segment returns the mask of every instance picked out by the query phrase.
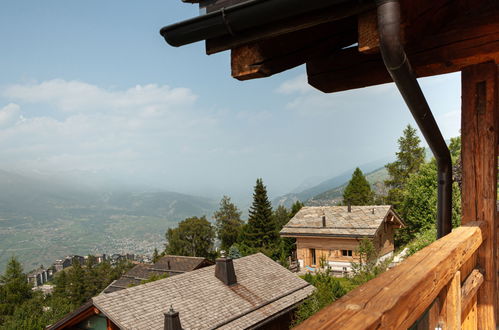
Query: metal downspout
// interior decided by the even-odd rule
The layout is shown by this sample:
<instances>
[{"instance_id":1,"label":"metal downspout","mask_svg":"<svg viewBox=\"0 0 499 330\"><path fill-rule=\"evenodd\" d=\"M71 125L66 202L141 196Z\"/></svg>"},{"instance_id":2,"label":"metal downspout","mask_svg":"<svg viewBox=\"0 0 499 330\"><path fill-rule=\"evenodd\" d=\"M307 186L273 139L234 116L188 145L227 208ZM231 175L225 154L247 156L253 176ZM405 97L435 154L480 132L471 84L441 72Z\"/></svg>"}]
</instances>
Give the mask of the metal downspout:
<instances>
[{"instance_id":1,"label":"metal downspout","mask_svg":"<svg viewBox=\"0 0 499 330\"><path fill-rule=\"evenodd\" d=\"M379 36L381 53L386 67L412 114L417 124L435 157L437 162L438 172L438 193L437 216L437 237L440 238L451 232L452 226L452 166L450 153L422 91L413 72L403 47L400 37L400 3L396 0L376 0Z\"/></svg>"}]
</instances>

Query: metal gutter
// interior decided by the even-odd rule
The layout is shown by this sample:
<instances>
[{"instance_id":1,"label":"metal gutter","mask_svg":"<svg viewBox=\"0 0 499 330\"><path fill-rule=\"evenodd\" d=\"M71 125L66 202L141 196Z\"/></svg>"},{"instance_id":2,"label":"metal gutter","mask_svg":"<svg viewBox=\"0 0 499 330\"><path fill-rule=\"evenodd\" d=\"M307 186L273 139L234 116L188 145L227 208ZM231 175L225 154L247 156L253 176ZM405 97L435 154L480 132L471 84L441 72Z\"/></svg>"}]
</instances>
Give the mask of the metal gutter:
<instances>
[{"instance_id":1,"label":"metal gutter","mask_svg":"<svg viewBox=\"0 0 499 330\"><path fill-rule=\"evenodd\" d=\"M440 238L451 232L452 226L452 166L450 153L423 93L412 70L400 38L400 5L398 0L376 0L381 54L387 69L398 88L436 159L438 168L438 191L437 214L437 237Z\"/></svg>"},{"instance_id":2,"label":"metal gutter","mask_svg":"<svg viewBox=\"0 0 499 330\"><path fill-rule=\"evenodd\" d=\"M245 30L257 27L302 14L323 9L337 5L348 3L357 4L365 3L371 1L363 0L251 0L237 4L197 17L176 23L162 28L160 32L168 44L176 47L203 40L215 38L230 35L234 36ZM361 5L359 11L366 10Z\"/></svg>"}]
</instances>

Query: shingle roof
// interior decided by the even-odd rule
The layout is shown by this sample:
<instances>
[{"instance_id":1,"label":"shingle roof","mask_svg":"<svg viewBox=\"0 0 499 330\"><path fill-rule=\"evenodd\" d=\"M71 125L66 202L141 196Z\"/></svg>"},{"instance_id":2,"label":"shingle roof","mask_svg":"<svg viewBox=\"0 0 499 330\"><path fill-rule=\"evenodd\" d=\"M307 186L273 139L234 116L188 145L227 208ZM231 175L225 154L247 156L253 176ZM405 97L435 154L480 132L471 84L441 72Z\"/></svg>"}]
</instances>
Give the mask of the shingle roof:
<instances>
[{"instance_id":1,"label":"shingle roof","mask_svg":"<svg viewBox=\"0 0 499 330\"><path fill-rule=\"evenodd\" d=\"M375 206L351 206L351 212L348 212L348 206L342 206L303 207L283 228L280 233L282 236L308 236L306 235L321 236L352 237L373 237L385 218L389 214L393 214L395 219L401 223L400 219L392 209L390 205L377 205ZM324 215L326 219L326 226L323 228L322 219Z\"/></svg>"},{"instance_id":2,"label":"shingle roof","mask_svg":"<svg viewBox=\"0 0 499 330\"><path fill-rule=\"evenodd\" d=\"M94 305L117 325L124 329L164 329L164 313L172 306L179 314L183 329L205 329L210 328L233 329L243 329L253 326L278 313L294 306L313 292L314 287L262 254L259 253L233 261L238 283L229 287L215 277L215 266L206 267L172 277L141 285L93 298Z\"/></svg>"},{"instance_id":3,"label":"shingle roof","mask_svg":"<svg viewBox=\"0 0 499 330\"><path fill-rule=\"evenodd\" d=\"M167 274L171 276L194 270L214 263L202 257L192 257L168 255L161 258L155 263L151 265L149 264L138 264L127 272L117 280L113 282L102 291L105 293L109 293L121 290L131 286L140 284L142 280L147 279L154 275L162 275Z\"/></svg>"}]
</instances>

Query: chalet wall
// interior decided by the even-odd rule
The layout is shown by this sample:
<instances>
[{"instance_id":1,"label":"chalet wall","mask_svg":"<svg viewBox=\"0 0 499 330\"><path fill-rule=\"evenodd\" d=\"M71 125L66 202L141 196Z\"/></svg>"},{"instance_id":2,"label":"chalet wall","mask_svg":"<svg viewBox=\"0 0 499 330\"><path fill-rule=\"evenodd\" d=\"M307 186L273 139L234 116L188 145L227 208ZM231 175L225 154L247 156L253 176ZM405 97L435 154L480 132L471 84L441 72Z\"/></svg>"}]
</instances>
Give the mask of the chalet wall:
<instances>
[{"instance_id":1,"label":"chalet wall","mask_svg":"<svg viewBox=\"0 0 499 330\"><path fill-rule=\"evenodd\" d=\"M394 226L385 222L380 226L377 234L374 239L374 244L377 249L380 256L382 256L391 252L394 250Z\"/></svg>"}]
</instances>

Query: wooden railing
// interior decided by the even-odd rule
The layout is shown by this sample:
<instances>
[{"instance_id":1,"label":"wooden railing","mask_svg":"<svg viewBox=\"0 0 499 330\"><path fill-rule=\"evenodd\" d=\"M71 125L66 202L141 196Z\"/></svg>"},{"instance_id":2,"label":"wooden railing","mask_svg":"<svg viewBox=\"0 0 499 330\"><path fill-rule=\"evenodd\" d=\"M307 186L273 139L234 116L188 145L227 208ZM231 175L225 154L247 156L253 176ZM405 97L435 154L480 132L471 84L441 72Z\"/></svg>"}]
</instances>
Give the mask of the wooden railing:
<instances>
[{"instance_id":1,"label":"wooden railing","mask_svg":"<svg viewBox=\"0 0 499 330\"><path fill-rule=\"evenodd\" d=\"M448 235L436 241L407 259L399 265L352 291L329 306L320 311L294 329L350 329L354 330L367 329L461 329L477 329L477 292L483 281L482 271L478 265L478 249L484 240L487 231L485 222L473 222L456 229Z\"/></svg>"}]
</instances>

